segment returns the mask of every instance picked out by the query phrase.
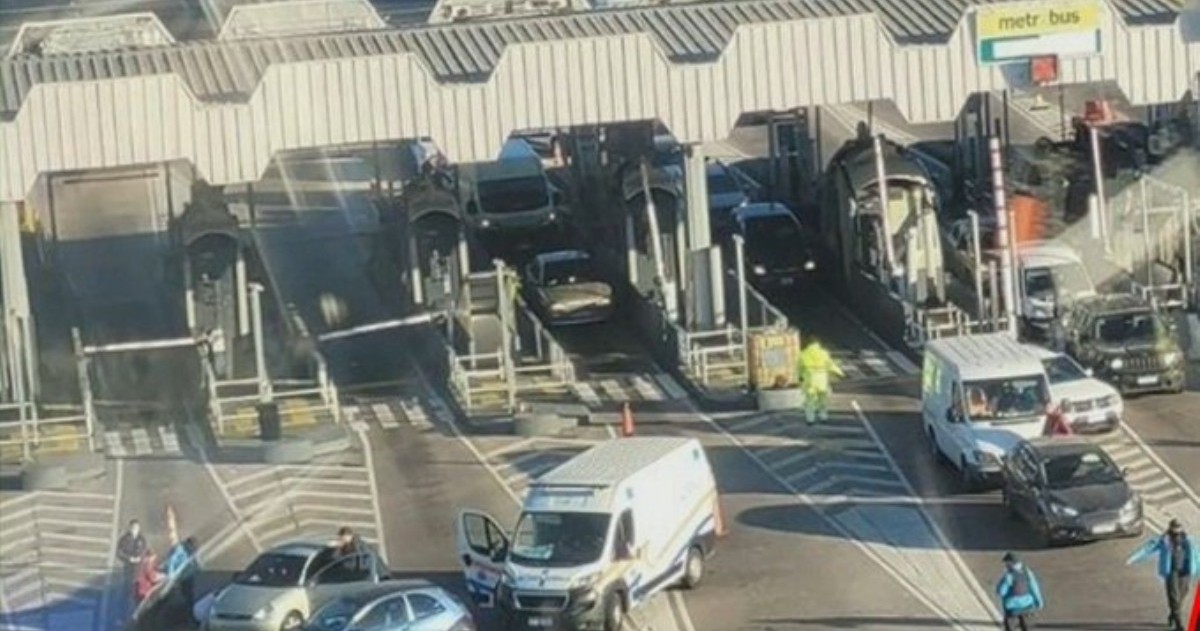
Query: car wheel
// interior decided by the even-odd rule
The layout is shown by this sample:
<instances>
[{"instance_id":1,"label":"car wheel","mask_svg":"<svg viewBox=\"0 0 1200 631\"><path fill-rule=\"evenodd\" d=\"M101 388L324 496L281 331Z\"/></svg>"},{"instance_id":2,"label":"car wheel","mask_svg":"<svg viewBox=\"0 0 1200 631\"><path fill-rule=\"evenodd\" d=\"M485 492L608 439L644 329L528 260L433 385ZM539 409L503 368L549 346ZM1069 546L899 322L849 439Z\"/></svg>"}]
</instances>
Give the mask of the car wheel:
<instances>
[{"instance_id":1,"label":"car wheel","mask_svg":"<svg viewBox=\"0 0 1200 631\"><path fill-rule=\"evenodd\" d=\"M698 586L704 575L705 568L704 563L704 556L702 551L698 546L691 548L688 552L685 564L685 568L682 582L682 586L687 589L693 589Z\"/></svg>"},{"instance_id":2,"label":"car wheel","mask_svg":"<svg viewBox=\"0 0 1200 631\"><path fill-rule=\"evenodd\" d=\"M605 600L603 625L604 631L621 631L624 623L625 606L620 593L613 591L608 593Z\"/></svg>"},{"instance_id":3,"label":"car wheel","mask_svg":"<svg viewBox=\"0 0 1200 631\"><path fill-rule=\"evenodd\" d=\"M1060 546L1060 540L1054 536L1053 530L1049 522L1044 517L1040 523L1039 534L1045 547L1052 548Z\"/></svg>"},{"instance_id":4,"label":"car wheel","mask_svg":"<svg viewBox=\"0 0 1200 631\"><path fill-rule=\"evenodd\" d=\"M296 611L290 611L284 618L280 626L280 631L295 631L301 628L304 622L304 620L300 613Z\"/></svg>"}]
</instances>

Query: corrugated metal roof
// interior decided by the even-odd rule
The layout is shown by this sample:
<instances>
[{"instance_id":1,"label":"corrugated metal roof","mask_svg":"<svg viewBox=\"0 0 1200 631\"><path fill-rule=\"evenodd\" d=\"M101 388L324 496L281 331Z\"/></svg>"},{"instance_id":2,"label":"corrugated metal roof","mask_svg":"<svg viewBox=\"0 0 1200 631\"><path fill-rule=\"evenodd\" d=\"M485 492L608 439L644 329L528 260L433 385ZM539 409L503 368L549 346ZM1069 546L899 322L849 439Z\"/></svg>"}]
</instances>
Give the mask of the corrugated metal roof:
<instances>
[{"instance_id":1,"label":"corrugated metal roof","mask_svg":"<svg viewBox=\"0 0 1200 631\"><path fill-rule=\"evenodd\" d=\"M486 80L509 45L646 32L657 42L670 60L677 62L708 61L719 57L740 25L870 13L875 13L899 44L925 44L947 41L971 5L991 3L987 0L742 0L738 1L609 11L540 18L430 26L420 28L229 42L192 42L169 47L120 53L18 58L0 63L0 115L12 116L31 86L43 82L60 82L168 73L179 73L200 99L220 101L242 99L252 91L270 63L408 53L419 55L440 82L470 82ZM1113 4L1128 23L1169 23L1177 18L1184 0L1113 0Z\"/></svg>"}]
</instances>

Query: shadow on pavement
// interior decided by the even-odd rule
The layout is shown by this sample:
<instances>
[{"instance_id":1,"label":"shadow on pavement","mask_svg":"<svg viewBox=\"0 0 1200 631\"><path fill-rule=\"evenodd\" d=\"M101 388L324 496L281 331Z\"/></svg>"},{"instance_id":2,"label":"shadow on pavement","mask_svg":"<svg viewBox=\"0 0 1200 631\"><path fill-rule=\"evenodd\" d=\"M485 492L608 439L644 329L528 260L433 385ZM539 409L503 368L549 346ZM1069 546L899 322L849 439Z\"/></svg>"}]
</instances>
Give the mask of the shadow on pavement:
<instances>
[{"instance_id":1,"label":"shadow on pavement","mask_svg":"<svg viewBox=\"0 0 1200 631\"><path fill-rule=\"evenodd\" d=\"M845 616L847 617L787 618L759 619L754 622L765 630L780 630L792 628L851 629L869 629L873 630L896 629L928 629L945 628L949 626L946 621L936 618L923 617L905 618L881 616ZM1053 629L1067 631L1146 631L1162 629L1162 625L1144 622L1140 623L1113 623L1092 621L1076 622L1047 622L1037 621L1037 629ZM962 624L986 627L994 625L993 621L963 621Z\"/></svg>"}]
</instances>

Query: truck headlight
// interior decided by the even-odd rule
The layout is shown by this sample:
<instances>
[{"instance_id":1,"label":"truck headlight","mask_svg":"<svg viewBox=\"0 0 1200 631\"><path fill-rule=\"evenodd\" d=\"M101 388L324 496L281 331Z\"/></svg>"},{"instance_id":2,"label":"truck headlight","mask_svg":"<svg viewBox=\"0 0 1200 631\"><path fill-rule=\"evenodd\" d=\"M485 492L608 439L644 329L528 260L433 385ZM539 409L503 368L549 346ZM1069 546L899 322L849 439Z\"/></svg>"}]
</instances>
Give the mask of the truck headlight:
<instances>
[{"instance_id":1,"label":"truck headlight","mask_svg":"<svg viewBox=\"0 0 1200 631\"><path fill-rule=\"evenodd\" d=\"M767 271L765 266L757 264L753 266L752 270L754 274L760 276L765 275Z\"/></svg>"},{"instance_id":2,"label":"truck headlight","mask_svg":"<svg viewBox=\"0 0 1200 631\"><path fill-rule=\"evenodd\" d=\"M592 572L575 577L570 583L569 589L589 589L595 585L600 576L600 572Z\"/></svg>"},{"instance_id":3,"label":"truck headlight","mask_svg":"<svg viewBox=\"0 0 1200 631\"><path fill-rule=\"evenodd\" d=\"M816 269L816 262L812 260L809 260L804 263L804 271L812 271Z\"/></svg>"},{"instance_id":4,"label":"truck headlight","mask_svg":"<svg viewBox=\"0 0 1200 631\"><path fill-rule=\"evenodd\" d=\"M252 619L256 621L260 621L268 619L272 614L274 610L273 606L271 604L267 604L253 615Z\"/></svg>"},{"instance_id":5,"label":"truck headlight","mask_svg":"<svg viewBox=\"0 0 1200 631\"><path fill-rule=\"evenodd\" d=\"M484 219L480 221L480 227L485 229L491 227L491 223L489 219Z\"/></svg>"},{"instance_id":6,"label":"truck headlight","mask_svg":"<svg viewBox=\"0 0 1200 631\"><path fill-rule=\"evenodd\" d=\"M1164 354L1162 358L1163 363L1168 366L1172 366L1178 362L1180 358L1180 353L1172 351Z\"/></svg>"},{"instance_id":7,"label":"truck headlight","mask_svg":"<svg viewBox=\"0 0 1200 631\"><path fill-rule=\"evenodd\" d=\"M547 218L547 222L554 222L558 219L557 213L552 211L552 212L548 213Z\"/></svg>"},{"instance_id":8,"label":"truck headlight","mask_svg":"<svg viewBox=\"0 0 1200 631\"><path fill-rule=\"evenodd\" d=\"M1115 358L1109 361L1109 367L1113 370L1120 370L1124 367L1124 363L1123 359L1119 358Z\"/></svg>"},{"instance_id":9,"label":"truck headlight","mask_svg":"<svg viewBox=\"0 0 1200 631\"><path fill-rule=\"evenodd\" d=\"M1070 518L1079 516L1078 510L1069 506L1055 502L1051 502L1049 505L1051 512L1057 516Z\"/></svg>"}]
</instances>

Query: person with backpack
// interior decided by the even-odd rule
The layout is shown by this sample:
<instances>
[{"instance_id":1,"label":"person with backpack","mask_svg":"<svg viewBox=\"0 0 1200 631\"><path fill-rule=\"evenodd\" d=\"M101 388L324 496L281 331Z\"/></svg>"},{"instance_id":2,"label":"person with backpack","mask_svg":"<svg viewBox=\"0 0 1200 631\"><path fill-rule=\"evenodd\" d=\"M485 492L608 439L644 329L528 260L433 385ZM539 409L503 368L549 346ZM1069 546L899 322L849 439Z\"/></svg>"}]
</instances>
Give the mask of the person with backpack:
<instances>
[{"instance_id":1,"label":"person with backpack","mask_svg":"<svg viewBox=\"0 0 1200 631\"><path fill-rule=\"evenodd\" d=\"M1005 570L995 588L1003 611L1003 623L1005 631L1030 631L1035 628L1033 616L1035 612L1044 608L1044 600L1036 575L1018 559L1015 554L1008 552L1003 558Z\"/></svg>"},{"instance_id":2,"label":"person with backpack","mask_svg":"<svg viewBox=\"0 0 1200 631\"><path fill-rule=\"evenodd\" d=\"M1158 573L1165 586L1168 609L1168 627L1174 631L1184 631L1183 604L1187 597L1192 579L1200 574L1200 546L1189 537L1177 519L1171 519L1165 533L1148 541L1131 555L1127 561L1127 565L1137 564L1148 560L1153 557L1157 559Z\"/></svg>"}]
</instances>

